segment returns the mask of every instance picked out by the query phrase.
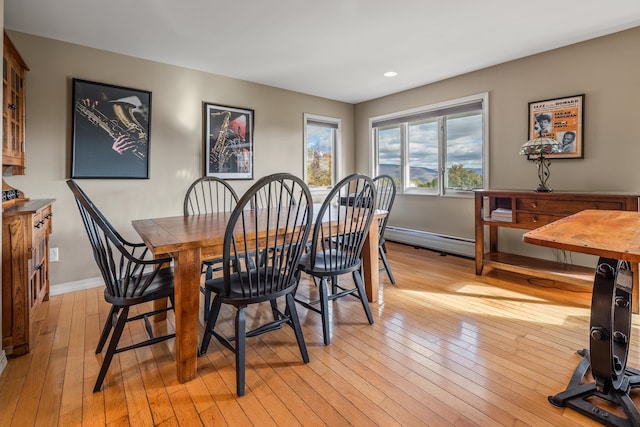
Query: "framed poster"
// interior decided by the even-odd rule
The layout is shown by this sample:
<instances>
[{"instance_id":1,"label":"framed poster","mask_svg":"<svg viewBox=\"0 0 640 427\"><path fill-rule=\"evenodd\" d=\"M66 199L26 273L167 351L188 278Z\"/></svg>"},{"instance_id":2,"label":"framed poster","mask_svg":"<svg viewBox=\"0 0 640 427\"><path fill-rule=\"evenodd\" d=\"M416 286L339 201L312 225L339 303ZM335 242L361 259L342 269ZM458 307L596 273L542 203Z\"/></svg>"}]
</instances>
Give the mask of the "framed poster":
<instances>
[{"instance_id":1,"label":"framed poster","mask_svg":"<svg viewBox=\"0 0 640 427\"><path fill-rule=\"evenodd\" d=\"M529 102L529 122L528 141L537 137L547 137L556 140L560 145L560 152L544 155L550 158L583 158L583 128L584 94L567 97L533 102Z\"/></svg>"},{"instance_id":2,"label":"framed poster","mask_svg":"<svg viewBox=\"0 0 640 427\"><path fill-rule=\"evenodd\" d=\"M151 92L77 79L73 79L72 110L72 149L71 178L79 178L148 179L149 175L150 124L151 114Z\"/></svg>"},{"instance_id":3,"label":"framed poster","mask_svg":"<svg viewBox=\"0 0 640 427\"><path fill-rule=\"evenodd\" d=\"M253 126L254 114L253 110L211 104L204 102L204 148L205 176L214 176L224 179L253 179Z\"/></svg>"}]
</instances>

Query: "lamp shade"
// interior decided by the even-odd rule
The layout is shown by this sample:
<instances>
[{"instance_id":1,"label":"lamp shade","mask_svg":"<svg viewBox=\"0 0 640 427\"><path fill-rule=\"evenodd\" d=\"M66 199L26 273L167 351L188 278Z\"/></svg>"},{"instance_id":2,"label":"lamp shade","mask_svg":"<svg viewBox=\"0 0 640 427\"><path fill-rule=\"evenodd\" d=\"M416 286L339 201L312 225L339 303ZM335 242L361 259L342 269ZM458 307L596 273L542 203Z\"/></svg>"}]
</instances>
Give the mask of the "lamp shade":
<instances>
[{"instance_id":1,"label":"lamp shade","mask_svg":"<svg viewBox=\"0 0 640 427\"><path fill-rule=\"evenodd\" d=\"M560 152L560 143L553 139L546 137L542 137L538 137L530 140L523 144L519 154L523 155L527 155L527 157L536 156L543 156L550 154Z\"/></svg>"}]
</instances>

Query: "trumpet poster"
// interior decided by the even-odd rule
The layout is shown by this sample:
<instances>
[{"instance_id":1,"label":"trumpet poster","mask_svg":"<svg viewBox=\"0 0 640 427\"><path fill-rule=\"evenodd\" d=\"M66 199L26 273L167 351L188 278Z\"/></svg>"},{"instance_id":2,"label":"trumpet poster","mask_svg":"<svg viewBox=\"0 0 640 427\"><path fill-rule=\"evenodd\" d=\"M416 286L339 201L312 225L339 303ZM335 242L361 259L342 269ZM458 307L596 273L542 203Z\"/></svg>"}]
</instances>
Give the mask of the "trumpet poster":
<instances>
[{"instance_id":1,"label":"trumpet poster","mask_svg":"<svg viewBox=\"0 0 640 427\"><path fill-rule=\"evenodd\" d=\"M539 137L551 138L559 143L559 152L549 154L545 156L556 158L583 158L583 114L584 94L569 97L533 102L529 102L529 140Z\"/></svg>"},{"instance_id":2,"label":"trumpet poster","mask_svg":"<svg viewBox=\"0 0 640 427\"><path fill-rule=\"evenodd\" d=\"M72 149L71 178L80 178L147 179L149 175L150 122L151 116L151 92L77 79L73 79Z\"/></svg>"},{"instance_id":3,"label":"trumpet poster","mask_svg":"<svg viewBox=\"0 0 640 427\"><path fill-rule=\"evenodd\" d=\"M253 175L253 110L222 106L204 103L204 133L205 175L226 179L252 179Z\"/></svg>"}]
</instances>

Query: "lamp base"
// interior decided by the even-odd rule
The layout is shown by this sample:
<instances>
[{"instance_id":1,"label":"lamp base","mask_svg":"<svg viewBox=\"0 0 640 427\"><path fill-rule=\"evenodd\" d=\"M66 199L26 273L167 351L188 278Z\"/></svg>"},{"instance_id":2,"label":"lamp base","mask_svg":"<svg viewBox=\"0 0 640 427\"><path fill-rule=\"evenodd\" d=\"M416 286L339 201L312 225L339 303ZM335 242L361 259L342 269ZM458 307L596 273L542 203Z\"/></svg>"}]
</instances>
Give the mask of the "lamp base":
<instances>
[{"instance_id":1,"label":"lamp base","mask_svg":"<svg viewBox=\"0 0 640 427\"><path fill-rule=\"evenodd\" d=\"M549 193L553 191L552 188L544 186L540 186L537 188L533 190L536 192L545 192Z\"/></svg>"}]
</instances>

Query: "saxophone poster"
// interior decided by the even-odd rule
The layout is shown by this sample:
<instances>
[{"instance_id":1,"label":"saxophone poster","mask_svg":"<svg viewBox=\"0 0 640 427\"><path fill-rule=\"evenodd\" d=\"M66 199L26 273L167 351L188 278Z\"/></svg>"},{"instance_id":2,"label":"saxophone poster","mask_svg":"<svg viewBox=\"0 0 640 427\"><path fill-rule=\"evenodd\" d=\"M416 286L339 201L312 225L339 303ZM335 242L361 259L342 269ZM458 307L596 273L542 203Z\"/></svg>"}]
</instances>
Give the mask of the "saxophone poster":
<instances>
[{"instance_id":1,"label":"saxophone poster","mask_svg":"<svg viewBox=\"0 0 640 427\"><path fill-rule=\"evenodd\" d=\"M204 131L205 175L218 177L224 179L253 179L253 126L254 114L253 110L211 104L204 102Z\"/></svg>"},{"instance_id":2,"label":"saxophone poster","mask_svg":"<svg viewBox=\"0 0 640 427\"><path fill-rule=\"evenodd\" d=\"M73 79L72 147L71 178L149 179L150 121L151 117L151 92L77 79Z\"/></svg>"}]
</instances>

